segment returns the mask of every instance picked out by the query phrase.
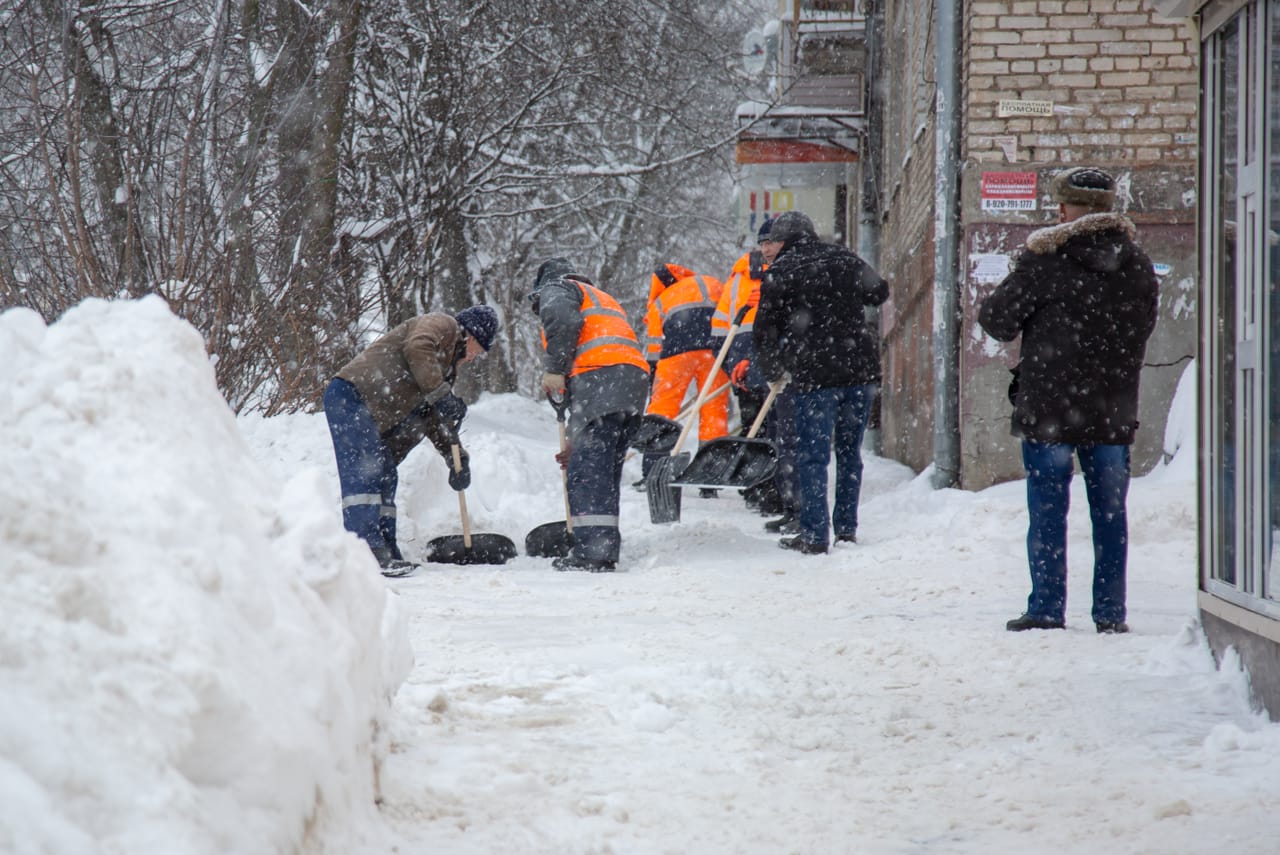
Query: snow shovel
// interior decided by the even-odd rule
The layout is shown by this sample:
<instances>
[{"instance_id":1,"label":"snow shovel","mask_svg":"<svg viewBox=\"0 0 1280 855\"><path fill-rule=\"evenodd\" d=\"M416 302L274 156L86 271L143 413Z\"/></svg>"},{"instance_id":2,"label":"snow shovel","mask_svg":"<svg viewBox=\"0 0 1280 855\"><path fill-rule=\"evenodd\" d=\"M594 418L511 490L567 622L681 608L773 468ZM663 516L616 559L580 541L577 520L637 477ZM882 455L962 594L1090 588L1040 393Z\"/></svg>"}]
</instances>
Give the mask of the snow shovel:
<instances>
[{"instance_id":1,"label":"snow shovel","mask_svg":"<svg viewBox=\"0 0 1280 855\"><path fill-rule=\"evenodd\" d=\"M785 385L785 381L771 385L770 391L746 437L719 437L700 447L693 459L672 483L672 487L724 488L745 489L756 485L772 477L777 467L777 452L772 442L755 438L761 427L768 412L777 396Z\"/></svg>"},{"instance_id":2,"label":"snow shovel","mask_svg":"<svg viewBox=\"0 0 1280 855\"><path fill-rule=\"evenodd\" d=\"M537 526L528 533L525 540L525 553L530 556L539 557L562 557L569 554L573 545L573 532L567 485L567 472L562 468L561 472L564 497L565 513L565 521L554 521ZM558 399L551 397L549 399L556 413L559 435L559 446L562 456L568 447L566 434L565 417L568 403L565 397Z\"/></svg>"},{"instance_id":3,"label":"snow shovel","mask_svg":"<svg viewBox=\"0 0 1280 855\"><path fill-rule=\"evenodd\" d=\"M502 564L518 555L514 542L502 535L491 533L471 534L464 490L458 490L458 495L463 534L440 536L429 541L426 548L426 558L427 562L465 565L492 564ZM459 444L455 441L451 446L454 470L461 471L462 466Z\"/></svg>"},{"instance_id":4,"label":"snow shovel","mask_svg":"<svg viewBox=\"0 0 1280 855\"><path fill-rule=\"evenodd\" d=\"M677 522L680 518L681 494L679 488L672 485L673 478L681 472L692 456L680 451L693 423L692 413L698 411L710 397L711 387L724 361L743 320L750 308L750 304L744 304L736 315L696 400L690 407L691 414L684 424L668 456L657 459L646 477L646 488L651 522L655 524Z\"/></svg>"},{"instance_id":5,"label":"snow shovel","mask_svg":"<svg viewBox=\"0 0 1280 855\"><path fill-rule=\"evenodd\" d=\"M673 419L656 414L647 414L643 416L639 430L631 443L632 448L646 454L669 453L681 431L681 422L693 413L692 403ZM727 382L712 392L707 400L711 400L726 392L732 384Z\"/></svg>"}]
</instances>

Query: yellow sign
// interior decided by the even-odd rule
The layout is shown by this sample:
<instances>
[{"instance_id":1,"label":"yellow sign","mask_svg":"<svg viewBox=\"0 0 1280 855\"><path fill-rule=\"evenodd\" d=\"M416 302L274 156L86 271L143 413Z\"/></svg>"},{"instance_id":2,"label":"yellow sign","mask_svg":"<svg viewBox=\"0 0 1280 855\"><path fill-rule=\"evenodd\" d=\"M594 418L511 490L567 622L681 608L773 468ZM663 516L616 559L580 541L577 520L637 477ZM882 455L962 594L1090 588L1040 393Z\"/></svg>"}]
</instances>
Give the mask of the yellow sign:
<instances>
[{"instance_id":1,"label":"yellow sign","mask_svg":"<svg viewBox=\"0 0 1280 855\"><path fill-rule=\"evenodd\" d=\"M997 106L997 117L1052 116L1054 107L1053 101L1012 100L999 100Z\"/></svg>"}]
</instances>

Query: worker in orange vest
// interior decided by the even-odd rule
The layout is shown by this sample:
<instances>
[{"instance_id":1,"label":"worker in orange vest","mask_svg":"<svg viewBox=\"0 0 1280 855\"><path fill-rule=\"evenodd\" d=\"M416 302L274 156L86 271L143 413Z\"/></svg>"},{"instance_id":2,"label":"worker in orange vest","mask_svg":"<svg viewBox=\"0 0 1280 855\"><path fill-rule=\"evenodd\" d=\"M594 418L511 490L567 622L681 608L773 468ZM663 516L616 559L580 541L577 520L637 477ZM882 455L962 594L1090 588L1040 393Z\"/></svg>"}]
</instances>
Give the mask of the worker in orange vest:
<instances>
[{"instance_id":1,"label":"worker in orange vest","mask_svg":"<svg viewBox=\"0 0 1280 855\"><path fill-rule=\"evenodd\" d=\"M690 386L697 392L704 386L713 366L717 352L711 331L711 322L724 288L721 280L697 274L687 268L668 263L657 266L651 277L651 300L646 315L647 359L657 359L648 412L670 418L677 417ZM728 396L721 393L708 401L699 409L699 440L704 442L726 435L728 423ZM718 370L711 387L717 388L730 380L723 370ZM645 455L650 467L656 455Z\"/></svg>"},{"instance_id":2,"label":"worker in orange vest","mask_svg":"<svg viewBox=\"0 0 1280 855\"><path fill-rule=\"evenodd\" d=\"M564 258L551 258L539 267L528 301L541 323L544 349L542 388L551 398L568 400L568 454L561 462L565 469L574 543L572 553L554 560L556 570L613 571L619 558L621 538L618 524L622 467L631 441L638 430L648 391L648 368L639 339L618 302L583 276Z\"/></svg>"}]
</instances>

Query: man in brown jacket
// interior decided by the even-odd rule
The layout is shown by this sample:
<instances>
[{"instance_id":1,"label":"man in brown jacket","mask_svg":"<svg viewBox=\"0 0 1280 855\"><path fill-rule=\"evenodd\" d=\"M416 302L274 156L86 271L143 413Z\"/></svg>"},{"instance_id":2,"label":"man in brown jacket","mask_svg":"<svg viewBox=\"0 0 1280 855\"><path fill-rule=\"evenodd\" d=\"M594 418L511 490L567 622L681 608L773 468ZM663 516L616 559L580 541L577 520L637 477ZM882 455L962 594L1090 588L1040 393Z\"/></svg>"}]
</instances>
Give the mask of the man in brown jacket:
<instances>
[{"instance_id":1,"label":"man in brown jacket","mask_svg":"<svg viewBox=\"0 0 1280 855\"><path fill-rule=\"evenodd\" d=\"M397 466L422 439L428 438L449 464L449 485L455 490L464 490L470 482L469 456L461 451L462 469L453 469L451 445L458 442L458 429L466 411L466 404L451 391L457 367L488 351L497 333L498 320L493 308L475 305L455 315L428 313L394 327L343 367L325 389L324 408L335 450L342 495L344 527L365 539L386 575L398 575L411 571L417 564L404 560L396 543L396 510Z\"/></svg>"}]
</instances>

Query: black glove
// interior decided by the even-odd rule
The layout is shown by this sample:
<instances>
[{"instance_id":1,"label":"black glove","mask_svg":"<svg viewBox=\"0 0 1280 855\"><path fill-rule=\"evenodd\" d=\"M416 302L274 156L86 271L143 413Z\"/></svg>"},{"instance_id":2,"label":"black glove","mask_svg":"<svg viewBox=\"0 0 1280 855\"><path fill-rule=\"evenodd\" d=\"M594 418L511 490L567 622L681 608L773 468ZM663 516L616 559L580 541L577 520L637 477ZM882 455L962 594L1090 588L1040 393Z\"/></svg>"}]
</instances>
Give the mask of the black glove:
<instances>
[{"instance_id":1,"label":"black glove","mask_svg":"<svg viewBox=\"0 0 1280 855\"><path fill-rule=\"evenodd\" d=\"M461 465L459 469L454 468L451 457L446 458L449 468L448 482L450 487L457 492L468 488L471 480L471 475L469 465L469 454L464 450L460 450L460 459Z\"/></svg>"},{"instance_id":2,"label":"black glove","mask_svg":"<svg viewBox=\"0 0 1280 855\"><path fill-rule=\"evenodd\" d=\"M436 412L443 426L449 429L455 436L467 412L467 405L461 398L454 394L450 393L435 403Z\"/></svg>"}]
</instances>

